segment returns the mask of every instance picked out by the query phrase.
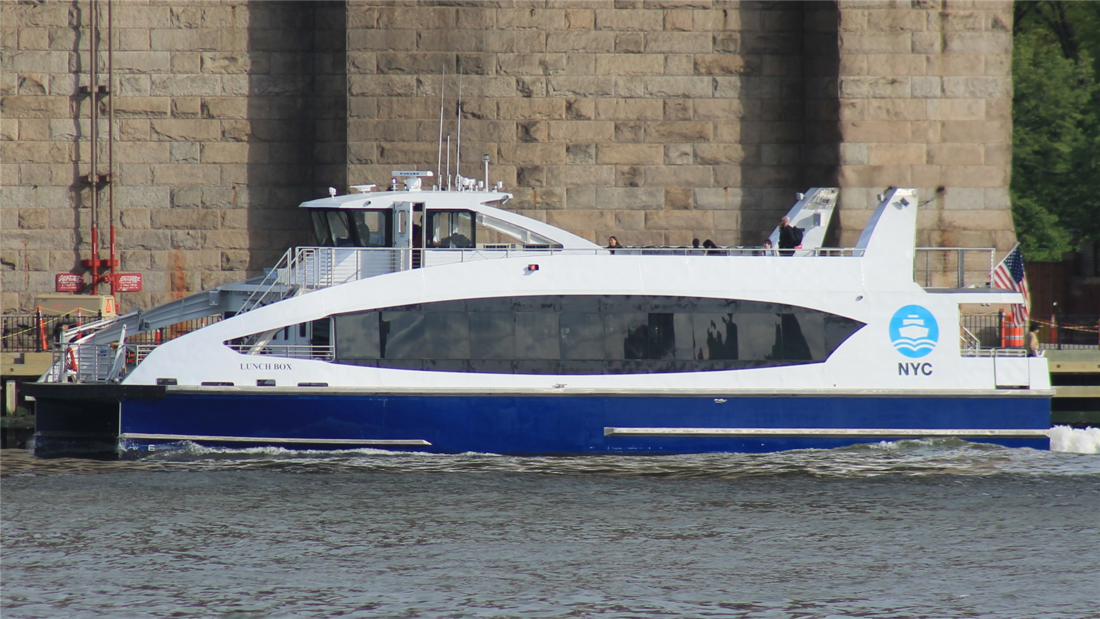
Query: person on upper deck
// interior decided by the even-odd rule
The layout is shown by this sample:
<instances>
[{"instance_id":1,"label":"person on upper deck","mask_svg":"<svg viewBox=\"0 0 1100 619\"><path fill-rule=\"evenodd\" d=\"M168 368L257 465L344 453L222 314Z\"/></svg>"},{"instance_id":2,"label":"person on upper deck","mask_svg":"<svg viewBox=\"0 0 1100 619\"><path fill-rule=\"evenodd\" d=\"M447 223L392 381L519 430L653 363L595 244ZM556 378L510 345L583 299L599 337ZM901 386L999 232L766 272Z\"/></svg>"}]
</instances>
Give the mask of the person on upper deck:
<instances>
[{"instance_id":1,"label":"person on upper deck","mask_svg":"<svg viewBox=\"0 0 1100 619\"><path fill-rule=\"evenodd\" d=\"M788 216L783 216L781 220L779 231L778 245L780 249L779 254L783 256L793 256L794 252L790 251L797 248L801 245L802 239L802 229L792 226Z\"/></svg>"},{"instance_id":2,"label":"person on upper deck","mask_svg":"<svg viewBox=\"0 0 1100 619\"><path fill-rule=\"evenodd\" d=\"M619 242L615 236L610 236L608 242L608 246L607 244L608 249L613 250L609 253L615 254L614 249L619 249L623 247Z\"/></svg>"}]
</instances>

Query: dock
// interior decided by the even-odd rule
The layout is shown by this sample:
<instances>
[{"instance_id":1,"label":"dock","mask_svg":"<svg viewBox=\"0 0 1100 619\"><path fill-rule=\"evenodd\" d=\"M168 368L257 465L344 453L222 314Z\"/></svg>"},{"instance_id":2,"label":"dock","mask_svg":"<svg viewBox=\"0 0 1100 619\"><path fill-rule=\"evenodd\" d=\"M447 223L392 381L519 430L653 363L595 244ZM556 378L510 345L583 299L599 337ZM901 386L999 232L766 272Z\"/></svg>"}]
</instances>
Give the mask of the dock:
<instances>
[{"instance_id":1,"label":"dock","mask_svg":"<svg viewBox=\"0 0 1100 619\"><path fill-rule=\"evenodd\" d=\"M55 351L37 352L4 352L0 353L0 384L2 384L3 398L2 415L0 415L0 448L24 448L34 432L35 424L33 402L29 402L20 394L19 383L36 381L55 361Z\"/></svg>"},{"instance_id":2,"label":"dock","mask_svg":"<svg viewBox=\"0 0 1100 619\"><path fill-rule=\"evenodd\" d=\"M1092 427L1100 427L1100 349L1066 350L1047 349L1045 354L1047 358L1051 376L1051 383L1056 392L1051 405L1051 425L1066 425L1077 428Z\"/></svg>"}]
</instances>

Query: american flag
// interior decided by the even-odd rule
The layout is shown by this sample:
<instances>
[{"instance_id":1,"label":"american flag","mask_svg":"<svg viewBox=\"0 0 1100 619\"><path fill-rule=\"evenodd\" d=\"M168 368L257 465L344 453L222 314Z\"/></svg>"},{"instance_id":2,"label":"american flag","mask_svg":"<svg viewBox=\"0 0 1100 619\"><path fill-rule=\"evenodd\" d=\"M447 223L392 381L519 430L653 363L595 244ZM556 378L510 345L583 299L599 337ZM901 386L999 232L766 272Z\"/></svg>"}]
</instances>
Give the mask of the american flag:
<instances>
[{"instance_id":1,"label":"american flag","mask_svg":"<svg viewBox=\"0 0 1100 619\"><path fill-rule=\"evenodd\" d=\"M1018 292L1022 294L1024 299L1024 304L1013 305L1011 309L1012 318L1017 325L1026 329L1029 315L1028 307L1029 303L1029 290L1026 282L1024 264L1018 243L997 266L994 270L992 276L992 282L994 287Z\"/></svg>"}]
</instances>

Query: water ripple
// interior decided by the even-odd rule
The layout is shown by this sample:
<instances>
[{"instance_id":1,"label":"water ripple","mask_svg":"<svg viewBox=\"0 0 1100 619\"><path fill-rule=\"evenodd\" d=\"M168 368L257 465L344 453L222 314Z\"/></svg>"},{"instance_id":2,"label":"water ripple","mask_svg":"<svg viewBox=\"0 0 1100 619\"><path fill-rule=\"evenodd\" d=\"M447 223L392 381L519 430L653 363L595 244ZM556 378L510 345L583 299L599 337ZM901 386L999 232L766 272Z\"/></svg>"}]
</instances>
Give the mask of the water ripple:
<instances>
[{"instance_id":1,"label":"water ripple","mask_svg":"<svg viewBox=\"0 0 1100 619\"><path fill-rule=\"evenodd\" d=\"M1100 475L1100 459L1088 454L1009 448L948 438L923 440L884 441L829 450L800 450L762 454L636 455L599 455L562 457L510 456L476 453L441 455L366 449L322 451L276 448L212 448L184 442L136 460L105 461L65 458L39 460L26 451L4 450L0 459L0 476L27 475L92 474L125 471L194 471L247 470L277 471L289 474L326 474L344 472L447 473L505 473L539 475L688 479L693 478L743 478L789 476L852 478L890 476L1025 474L1030 475ZM1065 439L1066 445L1092 444L1087 441Z\"/></svg>"}]
</instances>

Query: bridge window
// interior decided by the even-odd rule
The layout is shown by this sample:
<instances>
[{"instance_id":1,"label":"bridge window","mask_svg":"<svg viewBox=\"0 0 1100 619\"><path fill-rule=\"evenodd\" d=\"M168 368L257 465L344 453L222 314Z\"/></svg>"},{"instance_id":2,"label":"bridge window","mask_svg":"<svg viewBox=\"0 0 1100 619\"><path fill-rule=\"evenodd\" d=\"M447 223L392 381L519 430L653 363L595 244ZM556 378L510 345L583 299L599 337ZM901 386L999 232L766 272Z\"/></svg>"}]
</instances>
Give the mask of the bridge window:
<instances>
[{"instance_id":1,"label":"bridge window","mask_svg":"<svg viewBox=\"0 0 1100 619\"><path fill-rule=\"evenodd\" d=\"M392 247L390 232L392 228L391 220L392 216L391 211L375 210L355 210L350 212L356 246L361 247Z\"/></svg>"},{"instance_id":2,"label":"bridge window","mask_svg":"<svg viewBox=\"0 0 1100 619\"><path fill-rule=\"evenodd\" d=\"M429 211L429 246L441 248L470 248L475 247L475 234L473 213L469 211Z\"/></svg>"},{"instance_id":3,"label":"bridge window","mask_svg":"<svg viewBox=\"0 0 1100 619\"><path fill-rule=\"evenodd\" d=\"M366 210L316 209L311 214L317 245L324 247L391 247L392 212L380 210Z\"/></svg>"}]
</instances>

